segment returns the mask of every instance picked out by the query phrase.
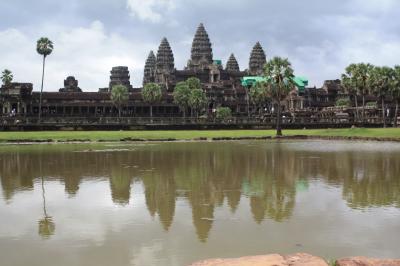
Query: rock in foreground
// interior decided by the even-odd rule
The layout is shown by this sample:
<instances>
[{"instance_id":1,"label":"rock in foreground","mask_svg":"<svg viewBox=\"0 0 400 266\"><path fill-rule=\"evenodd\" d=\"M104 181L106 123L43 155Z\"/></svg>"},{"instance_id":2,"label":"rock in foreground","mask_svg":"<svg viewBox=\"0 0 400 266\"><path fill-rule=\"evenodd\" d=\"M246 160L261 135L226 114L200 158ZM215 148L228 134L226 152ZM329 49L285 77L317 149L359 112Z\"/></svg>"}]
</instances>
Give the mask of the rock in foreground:
<instances>
[{"instance_id":1,"label":"rock in foreground","mask_svg":"<svg viewBox=\"0 0 400 266\"><path fill-rule=\"evenodd\" d=\"M278 254L274 254L261 256L255 256L245 257L233 259L213 259L201 261L195 263L190 266L329 266L323 259L307 254L301 253L300 253L287 256L283 256Z\"/></svg>"},{"instance_id":2,"label":"rock in foreground","mask_svg":"<svg viewBox=\"0 0 400 266\"><path fill-rule=\"evenodd\" d=\"M352 257L350 258L346 258L338 260L337 261L336 265L339 266L400 266L400 260L379 259L374 259L363 257Z\"/></svg>"}]
</instances>

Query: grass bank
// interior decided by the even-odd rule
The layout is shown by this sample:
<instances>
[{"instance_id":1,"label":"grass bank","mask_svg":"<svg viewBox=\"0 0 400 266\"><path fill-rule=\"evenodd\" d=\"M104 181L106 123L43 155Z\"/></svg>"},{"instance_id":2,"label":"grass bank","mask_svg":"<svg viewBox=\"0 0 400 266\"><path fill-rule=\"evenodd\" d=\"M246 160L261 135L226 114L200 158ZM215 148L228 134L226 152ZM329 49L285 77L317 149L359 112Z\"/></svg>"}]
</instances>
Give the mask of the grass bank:
<instances>
[{"instance_id":1,"label":"grass bank","mask_svg":"<svg viewBox=\"0 0 400 266\"><path fill-rule=\"evenodd\" d=\"M185 140L231 138L250 138L275 137L275 130L204 130L200 131L190 130L177 131L167 130L165 131L46 131L24 132L0 132L0 142L18 142L41 141L58 141L62 142L75 141L109 141L132 140ZM400 128L373 129L361 128L353 129L337 129L283 130L284 136L298 136L323 137L364 138L373 139L375 138L400 140Z\"/></svg>"}]
</instances>

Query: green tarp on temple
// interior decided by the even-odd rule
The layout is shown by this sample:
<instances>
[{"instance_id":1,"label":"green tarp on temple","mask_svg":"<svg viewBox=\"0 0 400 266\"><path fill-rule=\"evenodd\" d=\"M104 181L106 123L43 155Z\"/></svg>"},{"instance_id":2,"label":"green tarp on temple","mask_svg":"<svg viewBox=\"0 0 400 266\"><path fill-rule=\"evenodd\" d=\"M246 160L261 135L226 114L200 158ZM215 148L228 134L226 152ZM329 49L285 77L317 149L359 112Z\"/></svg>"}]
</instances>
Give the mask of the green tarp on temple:
<instances>
[{"instance_id":1,"label":"green tarp on temple","mask_svg":"<svg viewBox=\"0 0 400 266\"><path fill-rule=\"evenodd\" d=\"M261 82L266 80L264 77L260 76L246 76L242 78L242 86L246 87L250 87L257 82ZM308 79L305 77L299 76L297 76L293 78L293 80L296 86L300 92L303 92L306 86L308 86Z\"/></svg>"}]
</instances>

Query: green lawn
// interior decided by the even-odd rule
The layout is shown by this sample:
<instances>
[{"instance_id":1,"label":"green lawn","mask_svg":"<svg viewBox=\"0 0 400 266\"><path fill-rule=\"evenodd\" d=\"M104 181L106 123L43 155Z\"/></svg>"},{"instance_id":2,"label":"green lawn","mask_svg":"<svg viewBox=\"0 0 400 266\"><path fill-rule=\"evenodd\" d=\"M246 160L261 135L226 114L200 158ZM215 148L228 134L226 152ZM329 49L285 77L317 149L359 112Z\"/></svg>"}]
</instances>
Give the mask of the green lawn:
<instances>
[{"instance_id":1,"label":"green lawn","mask_svg":"<svg viewBox=\"0 0 400 266\"><path fill-rule=\"evenodd\" d=\"M124 138L141 139L165 139L190 140L198 138L204 138L233 137L252 137L275 136L275 130L205 130L201 131L189 130L175 131L170 130L166 131L49 131L27 132L0 132L0 142L4 142L8 140L50 140L57 141L80 140L87 140L94 141L103 140L116 141ZM358 128L354 129L328 129L306 130L283 130L285 136L302 135L316 136L365 137L392 138L400 138L400 128L375 129Z\"/></svg>"}]
</instances>

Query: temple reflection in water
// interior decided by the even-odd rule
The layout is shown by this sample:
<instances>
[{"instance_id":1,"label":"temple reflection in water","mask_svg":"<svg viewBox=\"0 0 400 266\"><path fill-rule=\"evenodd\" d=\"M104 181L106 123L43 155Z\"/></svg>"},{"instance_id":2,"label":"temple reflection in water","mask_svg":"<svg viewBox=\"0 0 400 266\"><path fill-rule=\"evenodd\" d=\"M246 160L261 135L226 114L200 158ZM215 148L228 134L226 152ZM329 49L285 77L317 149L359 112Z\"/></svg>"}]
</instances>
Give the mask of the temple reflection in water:
<instances>
[{"instance_id":1,"label":"temple reflection in water","mask_svg":"<svg viewBox=\"0 0 400 266\"><path fill-rule=\"evenodd\" d=\"M234 214L242 201L250 204L249 209L256 223L261 223L267 219L279 222L289 220L295 207L297 194L309 188L310 184L322 181L324 185L342 189L342 197L350 208L356 209L383 206L400 208L400 175L399 152L388 152L384 150L372 152L366 152L349 149L340 152L315 149L291 149L291 143L242 142L238 143L172 143L145 145L136 144L121 146L93 145L83 146L34 146L4 147L0 153L0 177L3 197L6 202L11 202L18 193L39 188L43 178L43 196L44 204L51 205L51 201L45 201L45 186L54 182L64 184L67 198L73 198L80 193L80 186L86 182L108 182L112 201L117 206L123 207L131 204L135 205L136 196L133 190L133 186L143 186L144 200L150 215L159 219L163 230L168 231L173 223L178 199L183 200L190 206L192 213L192 221L199 240L205 242L213 225L215 209L225 205ZM46 238L53 234L57 217L50 217L44 205L44 217L39 223L39 230ZM316 141L315 146L321 145Z\"/></svg>"}]
</instances>

